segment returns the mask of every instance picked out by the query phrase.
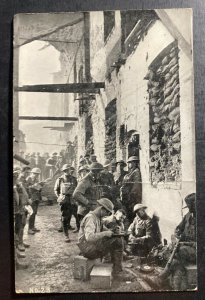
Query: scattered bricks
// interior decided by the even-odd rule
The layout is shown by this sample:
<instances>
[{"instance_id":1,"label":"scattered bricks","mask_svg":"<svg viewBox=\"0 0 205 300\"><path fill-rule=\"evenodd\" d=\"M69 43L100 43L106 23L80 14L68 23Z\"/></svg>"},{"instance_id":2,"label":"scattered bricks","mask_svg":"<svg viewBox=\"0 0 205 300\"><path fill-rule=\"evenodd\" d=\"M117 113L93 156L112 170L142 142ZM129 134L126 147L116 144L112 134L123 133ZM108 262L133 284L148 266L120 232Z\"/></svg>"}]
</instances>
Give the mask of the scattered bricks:
<instances>
[{"instance_id":1,"label":"scattered bricks","mask_svg":"<svg viewBox=\"0 0 205 300\"><path fill-rule=\"evenodd\" d=\"M73 266L73 275L74 279L79 279L84 281L89 280L91 271L96 261L95 259L93 260L86 258L83 256L79 256L79 255L74 257Z\"/></svg>"},{"instance_id":2,"label":"scattered bricks","mask_svg":"<svg viewBox=\"0 0 205 300\"><path fill-rule=\"evenodd\" d=\"M96 289L106 289L111 288L112 284L112 265L110 264L99 264L101 265L94 266L92 270L90 275L91 281L91 285Z\"/></svg>"}]
</instances>

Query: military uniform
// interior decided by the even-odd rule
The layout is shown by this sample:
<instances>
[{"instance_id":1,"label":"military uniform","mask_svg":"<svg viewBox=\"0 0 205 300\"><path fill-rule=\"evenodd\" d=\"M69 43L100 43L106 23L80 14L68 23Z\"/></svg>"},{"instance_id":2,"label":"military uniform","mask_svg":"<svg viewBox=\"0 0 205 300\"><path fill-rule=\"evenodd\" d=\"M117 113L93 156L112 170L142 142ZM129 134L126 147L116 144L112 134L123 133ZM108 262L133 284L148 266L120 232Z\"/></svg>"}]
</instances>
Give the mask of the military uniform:
<instances>
[{"instance_id":1,"label":"military uniform","mask_svg":"<svg viewBox=\"0 0 205 300\"><path fill-rule=\"evenodd\" d=\"M106 231L102 231L103 229L102 223L100 218L96 216L95 212L90 212L82 219L79 234L78 245L83 255L88 258L91 259L101 258L110 252L113 263L113 268L114 272L121 271L122 265L121 267L123 247L122 238L114 237L109 238L105 236Z\"/></svg>"},{"instance_id":2,"label":"military uniform","mask_svg":"<svg viewBox=\"0 0 205 300\"><path fill-rule=\"evenodd\" d=\"M129 227L127 231L131 233L128 240L132 241L133 238L133 245L131 245L131 251L135 254L142 256L147 255L154 245L153 237L153 233L152 222L151 218L147 215L142 220L137 214L135 218L135 219ZM135 243L135 240L137 240L137 243Z\"/></svg>"},{"instance_id":3,"label":"military uniform","mask_svg":"<svg viewBox=\"0 0 205 300\"><path fill-rule=\"evenodd\" d=\"M54 190L58 198L57 200L60 205L61 209L61 217L63 228L64 233L67 237L68 233L68 230L70 226L70 222L73 214L76 220L76 225L79 230L80 223L79 225L79 220L77 214L77 208L73 200L73 193L77 185L77 180L74 176L65 174L62 175L62 176L57 179L55 185Z\"/></svg>"},{"instance_id":4,"label":"military uniform","mask_svg":"<svg viewBox=\"0 0 205 300\"><path fill-rule=\"evenodd\" d=\"M133 170L132 170L127 174L125 176L123 180L121 190L120 188L122 204L125 208L127 213L127 217L130 223L131 222L132 222L134 217L133 210L134 205L137 203L141 203L142 199L142 187L140 170L137 168Z\"/></svg>"},{"instance_id":5,"label":"military uniform","mask_svg":"<svg viewBox=\"0 0 205 300\"><path fill-rule=\"evenodd\" d=\"M100 199L101 193L99 186L99 183L95 178L91 172L89 172L78 184L74 192L73 197L78 206L78 215L82 217L81 218L87 214L90 210L94 210L96 208L97 204L97 200Z\"/></svg>"},{"instance_id":6,"label":"military uniform","mask_svg":"<svg viewBox=\"0 0 205 300\"><path fill-rule=\"evenodd\" d=\"M30 216L29 221L29 230L31 230L35 229L35 220L38 209L39 203L41 200L41 193L42 187L39 183L39 181L38 179L31 176L28 176L26 180L28 188L29 198L30 198L32 202L31 206L33 210L33 214Z\"/></svg>"}]
</instances>

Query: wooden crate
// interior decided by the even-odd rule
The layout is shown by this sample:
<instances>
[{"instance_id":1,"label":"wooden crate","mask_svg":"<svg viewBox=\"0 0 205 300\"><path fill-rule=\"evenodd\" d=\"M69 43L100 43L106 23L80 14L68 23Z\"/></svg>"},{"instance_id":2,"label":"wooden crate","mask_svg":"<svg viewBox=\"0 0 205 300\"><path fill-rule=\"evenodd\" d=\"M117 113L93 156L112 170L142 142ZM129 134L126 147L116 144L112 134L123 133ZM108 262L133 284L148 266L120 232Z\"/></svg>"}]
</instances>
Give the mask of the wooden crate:
<instances>
[{"instance_id":1,"label":"wooden crate","mask_svg":"<svg viewBox=\"0 0 205 300\"><path fill-rule=\"evenodd\" d=\"M91 272L90 276L92 287L96 289L107 289L111 288L112 282L112 264L101 264L94 266Z\"/></svg>"},{"instance_id":2,"label":"wooden crate","mask_svg":"<svg viewBox=\"0 0 205 300\"><path fill-rule=\"evenodd\" d=\"M83 256L77 255L79 256L75 256L73 262L73 276L75 279L79 279L85 281L90 279L90 274L93 267L96 262L95 258L94 260L93 260L86 258Z\"/></svg>"}]
</instances>

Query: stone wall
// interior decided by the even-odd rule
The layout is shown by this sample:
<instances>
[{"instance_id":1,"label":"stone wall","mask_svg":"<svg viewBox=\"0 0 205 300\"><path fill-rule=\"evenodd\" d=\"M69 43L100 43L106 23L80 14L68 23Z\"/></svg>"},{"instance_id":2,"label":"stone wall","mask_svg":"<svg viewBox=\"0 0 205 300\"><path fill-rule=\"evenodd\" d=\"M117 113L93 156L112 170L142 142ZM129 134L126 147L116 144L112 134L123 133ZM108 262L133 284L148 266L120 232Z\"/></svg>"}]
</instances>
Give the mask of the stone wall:
<instances>
[{"instance_id":1,"label":"stone wall","mask_svg":"<svg viewBox=\"0 0 205 300\"><path fill-rule=\"evenodd\" d=\"M140 135L140 163L143 185L143 202L148 205L148 213L152 215L154 211L160 216L160 225L163 237L169 239L174 230L175 226L179 223L182 217L182 208L184 204L182 200L187 194L195 191L195 171L193 167L195 164L195 153L193 107L192 63L186 56L182 49L179 49L179 73L180 89L181 143L181 157L182 183L180 187L171 184L166 186L162 184L156 187L152 187L150 179L150 153L149 98L147 82L144 78L148 71L149 67L153 62L165 48L174 42L174 38L159 20L151 27L144 38L139 43L134 52L127 57L125 64L121 66L118 73L114 67L112 71L106 63L111 60L106 58L112 53L112 49L119 43L120 35L120 15L117 11L115 17L116 17L115 28L104 47L102 45L102 40L95 40L95 48L92 52L92 60L91 69L94 80L105 80L105 91L102 90L100 95L96 97L93 118L95 151L102 162L103 160L101 148L105 142L105 131L103 122L104 116L103 112L110 101L116 98L117 108L117 142L116 149L117 159L127 158L127 146L120 145L120 126L124 125L127 132L134 130ZM100 12L98 17L94 16L97 23L99 36L103 38L103 20ZM106 77L108 70L111 70L109 77ZM94 25L91 20L93 31Z\"/></svg>"}]
</instances>

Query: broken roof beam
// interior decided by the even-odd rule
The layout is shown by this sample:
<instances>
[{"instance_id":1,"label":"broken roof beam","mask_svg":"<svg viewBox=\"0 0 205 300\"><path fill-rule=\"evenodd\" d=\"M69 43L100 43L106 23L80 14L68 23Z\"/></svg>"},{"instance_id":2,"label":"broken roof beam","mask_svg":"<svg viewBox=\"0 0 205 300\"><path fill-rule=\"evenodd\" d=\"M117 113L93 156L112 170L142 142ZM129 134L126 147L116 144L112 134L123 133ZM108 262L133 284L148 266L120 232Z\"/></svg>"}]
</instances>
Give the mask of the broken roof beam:
<instances>
[{"instance_id":1,"label":"broken roof beam","mask_svg":"<svg viewBox=\"0 0 205 300\"><path fill-rule=\"evenodd\" d=\"M56 121L78 121L78 118L76 117L59 117L43 116L19 116L19 120L49 120L53 121L51 120Z\"/></svg>"},{"instance_id":2,"label":"broken roof beam","mask_svg":"<svg viewBox=\"0 0 205 300\"><path fill-rule=\"evenodd\" d=\"M23 92L38 92L57 93L99 93L101 88L105 88L105 83L103 82L95 82L93 83L80 83L60 84L53 84L33 85L27 85L19 87L14 87L14 91Z\"/></svg>"}]
</instances>

